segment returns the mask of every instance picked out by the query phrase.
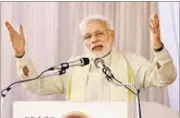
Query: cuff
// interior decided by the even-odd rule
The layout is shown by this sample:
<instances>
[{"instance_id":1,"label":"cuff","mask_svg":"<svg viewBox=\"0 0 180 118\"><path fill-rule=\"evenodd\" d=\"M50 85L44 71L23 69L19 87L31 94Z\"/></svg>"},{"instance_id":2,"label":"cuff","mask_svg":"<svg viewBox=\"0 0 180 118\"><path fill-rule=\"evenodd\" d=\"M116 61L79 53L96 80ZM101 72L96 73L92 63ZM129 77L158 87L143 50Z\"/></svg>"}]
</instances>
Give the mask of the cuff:
<instances>
[{"instance_id":1,"label":"cuff","mask_svg":"<svg viewBox=\"0 0 180 118\"><path fill-rule=\"evenodd\" d=\"M27 64L28 60L28 58L25 52L21 58L15 58L16 61L19 66L26 64Z\"/></svg>"},{"instance_id":2,"label":"cuff","mask_svg":"<svg viewBox=\"0 0 180 118\"><path fill-rule=\"evenodd\" d=\"M165 47L160 51L159 52L155 51L154 52L155 60L159 62L160 61L166 61L170 59L171 60L172 60L171 56Z\"/></svg>"},{"instance_id":3,"label":"cuff","mask_svg":"<svg viewBox=\"0 0 180 118\"><path fill-rule=\"evenodd\" d=\"M162 49L163 51L164 45L161 41L161 45L162 45L160 48L156 49L154 48L155 53L156 52L160 52Z\"/></svg>"},{"instance_id":4,"label":"cuff","mask_svg":"<svg viewBox=\"0 0 180 118\"><path fill-rule=\"evenodd\" d=\"M17 56L15 55L16 58L22 58L24 56L25 52L24 50L24 52L21 56Z\"/></svg>"}]
</instances>

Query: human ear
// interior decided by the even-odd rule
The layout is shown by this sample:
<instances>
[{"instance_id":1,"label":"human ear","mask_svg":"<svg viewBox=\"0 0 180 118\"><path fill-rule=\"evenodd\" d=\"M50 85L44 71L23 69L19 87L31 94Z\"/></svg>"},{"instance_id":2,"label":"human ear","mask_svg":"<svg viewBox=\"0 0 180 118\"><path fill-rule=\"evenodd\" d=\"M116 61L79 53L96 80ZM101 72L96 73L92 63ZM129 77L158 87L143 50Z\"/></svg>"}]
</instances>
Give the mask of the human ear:
<instances>
[{"instance_id":1,"label":"human ear","mask_svg":"<svg viewBox=\"0 0 180 118\"><path fill-rule=\"evenodd\" d=\"M109 30L109 39L113 41L115 38L115 34L114 30Z\"/></svg>"}]
</instances>

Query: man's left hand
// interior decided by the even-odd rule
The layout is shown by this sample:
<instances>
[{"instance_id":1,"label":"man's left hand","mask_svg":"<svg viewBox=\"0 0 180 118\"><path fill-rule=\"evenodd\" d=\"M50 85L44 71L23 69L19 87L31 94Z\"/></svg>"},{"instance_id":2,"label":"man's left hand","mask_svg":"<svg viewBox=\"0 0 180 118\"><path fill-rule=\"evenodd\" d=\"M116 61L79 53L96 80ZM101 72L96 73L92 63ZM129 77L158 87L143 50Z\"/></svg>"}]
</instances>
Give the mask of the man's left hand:
<instances>
[{"instance_id":1,"label":"man's left hand","mask_svg":"<svg viewBox=\"0 0 180 118\"><path fill-rule=\"evenodd\" d=\"M159 18L156 12L155 14L153 14L152 18L151 16L150 25L151 33L153 44L154 49L158 49L162 47L162 44L160 38L160 33L159 22Z\"/></svg>"}]
</instances>

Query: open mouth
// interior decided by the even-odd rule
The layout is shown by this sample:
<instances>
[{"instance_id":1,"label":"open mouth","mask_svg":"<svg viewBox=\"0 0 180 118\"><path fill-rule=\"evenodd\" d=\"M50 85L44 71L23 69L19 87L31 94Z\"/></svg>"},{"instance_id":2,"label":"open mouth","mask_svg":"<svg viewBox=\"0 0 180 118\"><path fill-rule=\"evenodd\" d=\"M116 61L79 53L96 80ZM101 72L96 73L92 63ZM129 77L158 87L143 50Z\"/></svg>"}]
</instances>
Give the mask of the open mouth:
<instances>
[{"instance_id":1,"label":"open mouth","mask_svg":"<svg viewBox=\"0 0 180 118\"><path fill-rule=\"evenodd\" d=\"M103 45L97 45L93 47L92 46L92 51L98 51L102 49L103 47Z\"/></svg>"}]
</instances>

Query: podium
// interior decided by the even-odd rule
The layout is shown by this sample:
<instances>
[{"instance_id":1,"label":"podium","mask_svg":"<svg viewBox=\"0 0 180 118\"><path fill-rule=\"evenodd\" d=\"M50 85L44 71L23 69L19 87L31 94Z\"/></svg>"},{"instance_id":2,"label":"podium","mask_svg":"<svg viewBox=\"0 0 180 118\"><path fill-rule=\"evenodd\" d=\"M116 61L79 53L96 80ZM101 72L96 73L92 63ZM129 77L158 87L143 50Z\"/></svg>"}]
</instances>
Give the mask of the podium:
<instances>
[{"instance_id":1,"label":"podium","mask_svg":"<svg viewBox=\"0 0 180 118\"><path fill-rule=\"evenodd\" d=\"M128 106L128 102L119 102L115 101L107 102L70 102L66 101L62 102L56 101L50 102L52 101L32 101L26 102L18 101L13 103L13 118L129 118L128 114L132 112L127 111L129 110ZM157 103L149 102L141 102L142 116L142 118L179 118L179 112L174 109L165 106ZM135 118L134 115L133 118Z\"/></svg>"}]
</instances>

